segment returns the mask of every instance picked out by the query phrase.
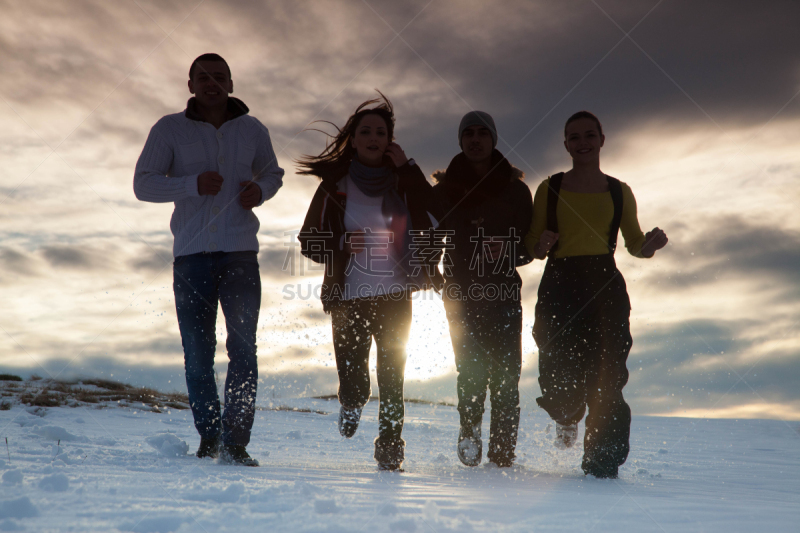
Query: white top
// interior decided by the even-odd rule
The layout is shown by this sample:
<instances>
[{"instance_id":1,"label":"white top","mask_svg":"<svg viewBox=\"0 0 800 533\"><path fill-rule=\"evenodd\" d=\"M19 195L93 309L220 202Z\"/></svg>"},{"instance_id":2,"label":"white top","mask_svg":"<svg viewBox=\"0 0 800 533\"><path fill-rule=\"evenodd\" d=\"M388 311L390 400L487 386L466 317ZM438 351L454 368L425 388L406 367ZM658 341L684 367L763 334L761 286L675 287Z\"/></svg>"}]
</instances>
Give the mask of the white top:
<instances>
[{"instance_id":1,"label":"white top","mask_svg":"<svg viewBox=\"0 0 800 533\"><path fill-rule=\"evenodd\" d=\"M402 257L396 253L392 235L382 212L383 197L370 197L361 192L348 174L346 178L347 201L344 218L346 232L367 232L366 240L368 244L363 252L351 255L345 274L344 299L348 300L401 292L405 290L406 277L398 264Z\"/></svg>"},{"instance_id":2,"label":"white top","mask_svg":"<svg viewBox=\"0 0 800 533\"><path fill-rule=\"evenodd\" d=\"M282 185L283 169L279 167L267 129L254 117L244 115L225 122L218 130L212 124L188 119L183 112L162 117L152 128L136 166L133 185L136 197L140 200L159 203L174 202L175 206L170 224L174 239L173 254L177 256L203 252L258 251L257 233L260 223L252 210L244 209L239 202L240 182L254 180L262 190L262 203L273 197ZM206 171L216 171L225 179L217 196L199 195L197 184L198 175Z\"/></svg>"}]
</instances>

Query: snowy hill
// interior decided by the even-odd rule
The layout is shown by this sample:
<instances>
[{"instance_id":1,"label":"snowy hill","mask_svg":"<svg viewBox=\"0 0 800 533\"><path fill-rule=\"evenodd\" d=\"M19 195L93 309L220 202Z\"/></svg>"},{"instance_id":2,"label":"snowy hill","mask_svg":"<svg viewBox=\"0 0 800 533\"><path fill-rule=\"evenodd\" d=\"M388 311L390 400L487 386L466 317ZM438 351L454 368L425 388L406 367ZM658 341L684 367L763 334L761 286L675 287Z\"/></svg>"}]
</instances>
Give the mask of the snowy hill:
<instances>
[{"instance_id":1,"label":"snowy hill","mask_svg":"<svg viewBox=\"0 0 800 533\"><path fill-rule=\"evenodd\" d=\"M581 447L563 452L554 448L547 418L542 411L523 412L516 467L502 470L485 464L473 469L460 465L454 451L459 421L454 407L407 403L404 437L407 441L405 473L378 473L372 458L372 440L377 434L377 402L369 403L362 424L353 440L341 439L336 428L337 401L287 398L264 403L258 411L249 452L261 461L261 468L231 467L191 456L199 442L189 411L162 406L159 413L146 404L102 408L84 404L74 408L13 405L0 412L0 446L5 447L0 465L0 530L181 532L243 531L374 532L556 531L665 532L679 531L776 532L797 531L800 515L800 435L796 424L765 420L716 420L634 417L631 454L617 481L585 478L580 469Z\"/></svg>"}]
</instances>

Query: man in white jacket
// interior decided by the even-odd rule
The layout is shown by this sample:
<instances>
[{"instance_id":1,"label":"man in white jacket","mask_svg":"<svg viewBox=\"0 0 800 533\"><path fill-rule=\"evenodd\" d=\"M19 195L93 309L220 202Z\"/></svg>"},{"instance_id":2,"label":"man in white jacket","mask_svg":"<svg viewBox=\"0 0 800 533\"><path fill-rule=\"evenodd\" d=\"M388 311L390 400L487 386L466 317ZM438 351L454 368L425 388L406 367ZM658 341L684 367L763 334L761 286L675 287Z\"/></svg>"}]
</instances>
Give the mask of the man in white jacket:
<instances>
[{"instance_id":1,"label":"man in white jacket","mask_svg":"<svg viewBox=\"0 0 800 533\"><path fill-rule=\"evenodd\" d=\"M234 91L230 70L223 58L215 54L203 54L190 67L188 87L191 94L185 112L164 116L151 130L135 169L134 192L139 200L159 203L174 202L175 206L170 225L174 238L173 286L184 355L189 400L201 440L197 457L219 457L222 462L251 466L259 465L246 451L254 418L257 383L256 330L260 305L261 287L257 257L259 221L252 210L274 196L282 184L283 169L278 166L267 129L256 119L248 115L248 107L241 101L228 95ZM225 412L221 413L214 372L216 315L219 303L225 316L229 362L225 388Z\"/></svg>"}]
</instances>

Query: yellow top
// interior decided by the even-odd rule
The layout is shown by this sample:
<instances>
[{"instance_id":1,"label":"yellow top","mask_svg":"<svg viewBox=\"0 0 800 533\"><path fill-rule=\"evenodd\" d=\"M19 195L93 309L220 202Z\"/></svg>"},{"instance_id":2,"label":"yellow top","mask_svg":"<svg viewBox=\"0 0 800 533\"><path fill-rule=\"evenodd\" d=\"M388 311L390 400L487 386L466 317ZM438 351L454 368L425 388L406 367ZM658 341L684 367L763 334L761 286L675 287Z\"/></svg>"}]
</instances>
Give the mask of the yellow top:
<instances>
[{"instance_id":1,"label":"yellow top","mask_svg":"<svg viewBox=\"0 0 800 533\"><path fill-rule=\"evenodd\" d=\"M562 188L559 192L560 198L557 205L557 215L559 234L555 256L559 258L574 256L607 254L610 227L614 211L613 203L610 192L598 193L579 193L567 191ZM623 196L623 210L620 227L627 249L632 256L642 257L641 250L645 237L639 225L635 198L628 184L620 182ZM535 195L531 229L525 237L525 244L532 256L534 247L538 242L542 233L547 227L547 198L549 178L541 183Z\"/></svg>"}]
</instances>

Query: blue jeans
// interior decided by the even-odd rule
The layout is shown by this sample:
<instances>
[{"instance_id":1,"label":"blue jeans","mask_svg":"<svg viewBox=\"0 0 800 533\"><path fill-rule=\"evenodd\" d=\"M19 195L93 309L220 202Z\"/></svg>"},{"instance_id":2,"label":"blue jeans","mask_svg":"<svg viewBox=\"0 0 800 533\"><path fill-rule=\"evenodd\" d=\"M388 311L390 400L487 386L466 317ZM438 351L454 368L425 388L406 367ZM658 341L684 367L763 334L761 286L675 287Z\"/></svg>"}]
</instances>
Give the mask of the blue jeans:
<instances>
[{"instance_id":1,"label":"blue jeans","mask_svg":"<svg viewBox=\"0 0 800 533\"><path fill-rule=\"evenodd\" d=\"M173 265L175 301L184 354L187 389L196 428L202 438L214 438L221 435L224 443L230 445L248 445L254 418L258 374L256 350L256 332L261 296L260 274L256 251L200 253L176 257ZM225 389L225 412L221 415L214 370L216 339L215 333L218 302L221 306L227 327L226 345L229 361Z\"/></svg>"}]
</instances>

